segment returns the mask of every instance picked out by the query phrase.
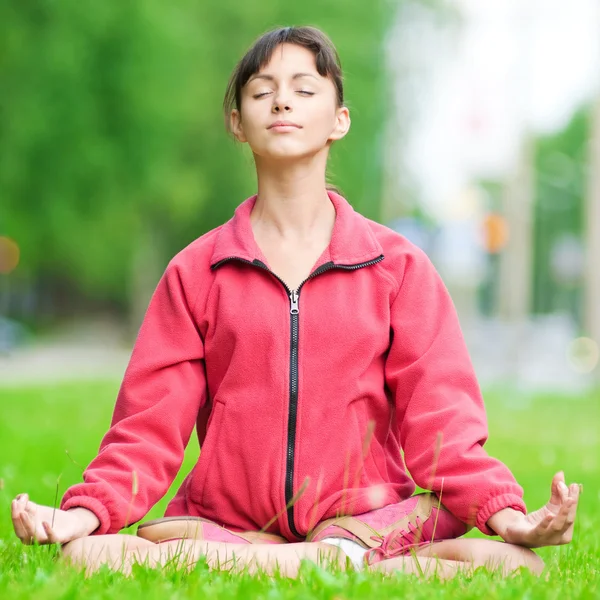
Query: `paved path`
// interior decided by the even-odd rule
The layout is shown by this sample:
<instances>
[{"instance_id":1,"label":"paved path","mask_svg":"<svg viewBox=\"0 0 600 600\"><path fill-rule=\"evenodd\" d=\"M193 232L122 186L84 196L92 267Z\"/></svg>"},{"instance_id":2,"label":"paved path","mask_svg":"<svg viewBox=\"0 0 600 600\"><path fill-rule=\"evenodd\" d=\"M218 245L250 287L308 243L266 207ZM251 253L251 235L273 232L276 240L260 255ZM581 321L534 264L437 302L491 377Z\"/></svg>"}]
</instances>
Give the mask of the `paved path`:
<instances>
[{"instance_id":1,"label":"paved path","mask_svg":"<svg viewBox=\"0 0 600 600\"><path fill-rule=\"evenodd\" d=\"M110 379L119 379L123 376L130 354L130 350L114 346L92 346L88 344L61 342L22 347L7 354L0 354L0 385L20 385L57 382L71 380Z\"/></svg>"},{"instance_id":2,"label":"paved path","mask_svg":"<svg viewBox=\"0 0 600 600\"><path fill-rule=\"evenodd\" d=\"M480 320L463 328L480 384L484 387L502 385L526 391L579 393L594 385L591 374L578 373L566 354L569 344L577 335L575 327L565 319L550 316L517 327L493 321ZM0 385L17 385L91 379L121 379L130 357L132 343L123 342L120 330L98 323L92 327L76 329L50 342L21 346L7 354L0 353Z\"/></svg>"}]
</instances>

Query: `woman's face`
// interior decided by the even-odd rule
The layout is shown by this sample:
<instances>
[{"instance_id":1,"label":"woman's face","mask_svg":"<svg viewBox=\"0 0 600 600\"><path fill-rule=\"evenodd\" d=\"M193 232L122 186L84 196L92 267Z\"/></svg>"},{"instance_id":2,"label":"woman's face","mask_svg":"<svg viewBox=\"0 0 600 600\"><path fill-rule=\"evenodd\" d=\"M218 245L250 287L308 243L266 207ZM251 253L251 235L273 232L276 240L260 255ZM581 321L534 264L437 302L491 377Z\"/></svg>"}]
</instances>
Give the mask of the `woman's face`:
<instances>
[{"instance_id":1,"label":"woman's face","mask_svg":"<svg viewBox=\"0 0 600 600\"><path fill-rule=\"evenodd\" d=\"M351 125L347 107L337 107L335 86L330 78L321 76L317 71L314 53L304 47L285 43L275 49L268 64L251 78L242 89L241 113L233 109L231 116L231 128L238 140L249 144L254 154L263 158L282 159L298 158L313 155L329 146L331 142L343 138ZM290 125L277 127L272 125L280 121L287 121Z\"/></svg>"}]
</instances>

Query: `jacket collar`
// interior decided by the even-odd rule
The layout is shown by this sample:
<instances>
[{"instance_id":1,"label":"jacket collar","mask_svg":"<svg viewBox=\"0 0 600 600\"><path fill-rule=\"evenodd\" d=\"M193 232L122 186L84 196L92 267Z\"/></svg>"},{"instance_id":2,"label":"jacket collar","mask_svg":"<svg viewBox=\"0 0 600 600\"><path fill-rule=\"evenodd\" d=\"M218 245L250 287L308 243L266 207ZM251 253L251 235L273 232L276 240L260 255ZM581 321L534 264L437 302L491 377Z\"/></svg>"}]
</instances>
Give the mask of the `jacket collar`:
<instances>
[{"instance_id":1,"label":"jacket collar","mask_svg":"<svg viewBox=\"0 0 600 600\"><path fill-rule=\"evenodd\" d=\"M327 191L328 195L335 208L336 216L330 244L317 263L315 269L326 263L331 262L338 265L354 265L369 261L382 255L383 251L366 218L355 211L345 198L332 191ZM243 202L237 207L232 218L219 228L211 260L212 267L226 258L237 258L252 262L257 260L267 264L266 259L255 241L250 220L250 216L258 195L254 195Z\"/></svg>"}]
</instances>

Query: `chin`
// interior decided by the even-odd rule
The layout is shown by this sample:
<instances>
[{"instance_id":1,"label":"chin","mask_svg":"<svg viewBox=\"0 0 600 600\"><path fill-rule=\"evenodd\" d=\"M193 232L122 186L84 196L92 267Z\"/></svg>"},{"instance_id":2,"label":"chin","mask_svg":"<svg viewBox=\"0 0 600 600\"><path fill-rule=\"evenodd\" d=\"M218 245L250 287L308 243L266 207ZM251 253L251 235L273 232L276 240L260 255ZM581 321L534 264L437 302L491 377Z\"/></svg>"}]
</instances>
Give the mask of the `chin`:
<instances>
[{"instance_id":1,"label":"chin","mask_svg":"<svg viewBox=\"0 0 600 600\"><path fill-rule=\"evenodd\" d=\"M264 159L276 161L283 161L296 160L313 157L323 150L323 148L289 147L288 148L281 147L277 148L266 148L259 152L255 152L258 154Z\"/></svg>"}]
</instances>

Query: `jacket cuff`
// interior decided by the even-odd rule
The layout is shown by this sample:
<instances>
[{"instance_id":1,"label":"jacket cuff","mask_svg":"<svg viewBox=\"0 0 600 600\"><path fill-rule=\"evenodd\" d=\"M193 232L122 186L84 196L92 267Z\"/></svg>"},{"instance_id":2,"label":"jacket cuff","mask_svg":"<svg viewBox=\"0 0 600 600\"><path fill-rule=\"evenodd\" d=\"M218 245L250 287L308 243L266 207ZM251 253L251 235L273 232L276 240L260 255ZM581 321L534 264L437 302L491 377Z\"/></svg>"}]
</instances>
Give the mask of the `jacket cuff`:
<instances>
[{"instance_id":1,"label":"jacket cuff","mask_svg":"<svg viewBox=\"0 0 600 600\"><path fill-rule=\"evenodd\" d=\"M493 514L503 509L510 508L526 514L526 506L522 498L514 493L505 493L491 498L487 502L482 505L477 514L476 521L477 528L485 534L493 536L498 534L486 525L488 520Z\"/></svg>"},{"instance_id":2,"label":"jacket cuff","mask_svg":"<svg viewBox=\"0 0 600 600\"><path fill-rule=\"evenodd\" d=\"M100 522L99 527L89 535L102 535L107 533L110 527L111 521L109 513L105 506L96 498L89 496L73 496L64 501L61 506L61 510L67 510L71 508L81 507L89 510L96 515Z\"/></svg>"}]
</instances>

